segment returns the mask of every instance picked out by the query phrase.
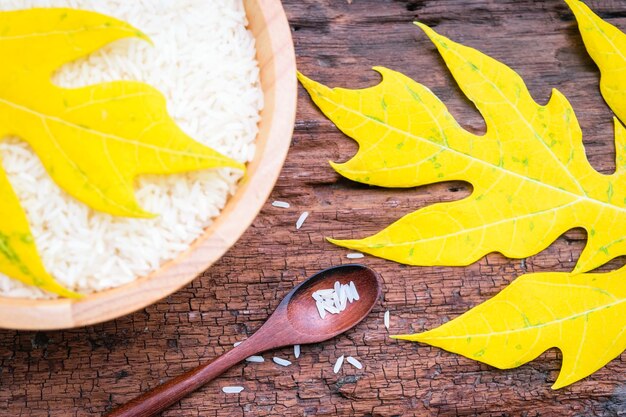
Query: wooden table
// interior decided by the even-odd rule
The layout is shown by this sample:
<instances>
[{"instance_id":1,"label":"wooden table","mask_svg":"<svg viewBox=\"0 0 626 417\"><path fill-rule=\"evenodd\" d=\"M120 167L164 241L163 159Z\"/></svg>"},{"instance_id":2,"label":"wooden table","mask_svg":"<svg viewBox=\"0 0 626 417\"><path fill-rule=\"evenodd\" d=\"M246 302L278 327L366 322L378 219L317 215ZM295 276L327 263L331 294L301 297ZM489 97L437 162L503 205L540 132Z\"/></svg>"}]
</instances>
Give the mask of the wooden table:
<instances>
[{"instance_id":1,"label":"wooden table","mask_svg":"<svg viewBox=\"0 0 626 417\"><path fill-rule=\"evenodd\" d=\"M297 122L290 154L273 194L250 229L230 252L188 287L145 310L109 323L68 331L31 333L0 330L0 416L82 416L99 414L225 350L257 329L292 285L323 267L349 262L345 251L324 241L325 235L343 238L367 236L412 210L434 203L462 198L472 190L465 183L447 183L407 190L391 190L368 187L342 179L329 167L327 160L344 161L356 151L356 146L323 117L301 89ZM504 372L428 346L391 340L383 324L384 311L391 311L391 333L404 333L433 328L497 293L517 276L528 271L570 271L585 243L585 233L573 229L540 255L520 261L493 254L468 267L408 267L368 256L363 262L381 272L385 285L384 298L365 322L332 342L302 348L302 355L290 368L279 367L270 361L272 354L294 360L290 348L267 354L265 364L242 364L163 414L167 416L258 416L345 415L372 416L419 415L603 416L626 415L626 355L618 358L589 378L556 392L549 388L560 370L561 354L552 349L530 364ZM584 49L570 11L561 0L388 1L374 0L289 0L284 5L292 26L300 71L330 86L364 87L379 81L371 66L382 65L399 70L429 87L446 103L462 125L473 132L485 131L482 119L456 86L429 41L411 22L418 19L455 40L477 48L514 68L526 81L534 98L545 104L553 87L567 95L580 119L591 164L602 172L610 173L614 167L612 114L598 93L598 72ZM588 3L611 22L626 30L626 1L595 0ZM346 365L337 375L331 370L336 358L343 354L355 356L365 365L362 371ZM221 386L242 384L246 390L238 395L221 393ZM295 221L304 209L312 213L301 230L295 230ZM291 202L291 209L273 208L270 203L274 198ZM622 258L602 269L608 270L624 264Z\"/></svg>"}]
</instances>

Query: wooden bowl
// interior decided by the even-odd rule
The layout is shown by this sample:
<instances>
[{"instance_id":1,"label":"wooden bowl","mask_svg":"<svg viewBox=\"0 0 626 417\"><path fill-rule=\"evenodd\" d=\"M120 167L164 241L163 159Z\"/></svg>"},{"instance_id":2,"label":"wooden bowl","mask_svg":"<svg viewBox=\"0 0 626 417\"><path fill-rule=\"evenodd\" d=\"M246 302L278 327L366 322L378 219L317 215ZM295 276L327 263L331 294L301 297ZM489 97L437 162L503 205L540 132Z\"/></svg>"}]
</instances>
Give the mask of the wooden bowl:
<instances>
[{"instance_id":1,"label":"wooden bowl","mask_svg":"<svg viewBox=\"0 0 626 417\"><path fill-rule=\"evenodd\" d=\"M70 328L88 325L113 319L143 308L171 294L187 284L221 257L241 236L257 215L270 193L282 167L290 144L295 118L297 90L296 79L295 54L289 25L279 0L244 0L249 27L256 40L257 58L261 71L261 82L264 95L264 108L261 115L255 159L249 164L246 175L220 215L212 225L188 250L153 273L126 285L86 296L78 302L66 299L46 300L17 299L0 297L0 328L40 330Z\"/></svg>"}]
</instances>

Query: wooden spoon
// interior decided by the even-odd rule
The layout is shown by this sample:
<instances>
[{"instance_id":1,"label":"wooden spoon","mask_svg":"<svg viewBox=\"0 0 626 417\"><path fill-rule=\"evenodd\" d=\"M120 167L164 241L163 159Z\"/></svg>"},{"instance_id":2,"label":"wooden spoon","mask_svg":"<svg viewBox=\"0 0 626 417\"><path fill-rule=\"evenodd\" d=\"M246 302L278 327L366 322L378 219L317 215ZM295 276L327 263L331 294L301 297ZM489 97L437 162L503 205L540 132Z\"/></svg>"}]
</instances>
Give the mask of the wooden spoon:
<instances>
[{"instance_id":1,"label":"wooden spoon","mask_svg":"<svg viewBox=\"0 0 626 417\"><path fill-rule=\"evenodd\" d=\"M350 329L365 318L374 306L381 293L381 287L378 274L371 269L362 265L353 264L334 267L322 271L312 276L294 288L283 300L262 327L248 339L226 353L139 396L109 414L108 417L148 417L162 411L248 357L268 350L291 345L317 343L330 339ZM323 320L319 314L312 293L320 289L332 289L336 281L347 285L351 280L355 285L360 299L348 304L345 310L337 314L327 314Z\"/></svg>"}]
</instances>

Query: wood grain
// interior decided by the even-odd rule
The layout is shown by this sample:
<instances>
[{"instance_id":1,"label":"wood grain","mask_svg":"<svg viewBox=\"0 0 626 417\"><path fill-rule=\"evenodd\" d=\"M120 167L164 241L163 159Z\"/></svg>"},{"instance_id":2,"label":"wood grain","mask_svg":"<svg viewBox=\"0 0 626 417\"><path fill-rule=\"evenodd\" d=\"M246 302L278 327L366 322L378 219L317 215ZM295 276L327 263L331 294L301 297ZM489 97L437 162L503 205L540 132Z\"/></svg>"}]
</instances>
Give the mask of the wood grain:
<instances>
[{"instance_id":1,"label":"wood grain","mask_svg":"<svg viewBox=\"0 0 626 417\"><path fill-rule=\"evenodd\" d=\"M270 199L246 233L224 257L185 288L140 312L104 324L60 332L0 332L0 416L87 416L99 414L131 399L135 395L220 353L256 330L293 284L323 267L348 262L346 251L326 243L324 237L360 237L372 233L406 213L429 204L461 198L471 191L465 183L448 183L401 191L362 186L339 178L325 161L346 161L357 147L318 112L300 87L296 128L288 159ZM505 372L428 346L390 340L382 322L385 310L391 310L391 333L403 333L432 328L492 296L523 272L571 270L584 244L585 232L573 229L537 257L513 261L494 253L467 268L407 267L368 256L362 261L383 275L384 300L364 323L333 341L302 348L302 356L287 369L268 362L237 367L174 406L163 416L386 416L624 416L626 408L626 355L622 355L592 376L561 391L550 390L560 367L561 354L552 349L530 364ZM354 0L351 4L338 0L285 0L284 5L290 20L300 71L332 86L363 87L378 81L371 67L380 64L403 72L434 90L463 125L475 132L484 131L483 121L455 85L427 38L410 23L417 19L432 26L448 37L479 49L510 65L524 77L534 98L545 104L552 88L557 88L570 99L582 126L587 153L593 166L608 174L614 167L612 116L598 92L598 71L585 52L571 13L561 0L434 0L408 1ZM626 30L626 1L597 0L588 2L602 17ZM340 354L353 355L365 365L360 371L347 365L336 375L331 368ZM226 385L241 385L246 388L240 395L224 395L219 388ZM312 213L301 229L296 231L294 224L303 209ZM292 208L285 210L269 205L274 198L291 202ZM279 349L275 355L294 360L291 349ZM602 269L608 270L623 264L622 258Z\"/></svg>"},{"instance_id":2,"label":"wood grain","mask_svg":"<svg viewBox=\"0 0 626 417\"><path fill-rule=\"evenodd\" d=\"M236 192L230 199L220 215L189 249L151 274L124 286L86 296L80 300L60 299L46 301L0 297L0 328L39 330L68 328L84 326L116 318L143 308L169 295L190 282L200 273L220 258L237 240L252 222L268 196L284 162L289 147L295 117L296 97L295 58L288 24L279 0L245 0L245 4L250 30L255 37L264 101L256 144L255 158L247 167L246 177L241 181Z\"/></svg>"}]
</instances>

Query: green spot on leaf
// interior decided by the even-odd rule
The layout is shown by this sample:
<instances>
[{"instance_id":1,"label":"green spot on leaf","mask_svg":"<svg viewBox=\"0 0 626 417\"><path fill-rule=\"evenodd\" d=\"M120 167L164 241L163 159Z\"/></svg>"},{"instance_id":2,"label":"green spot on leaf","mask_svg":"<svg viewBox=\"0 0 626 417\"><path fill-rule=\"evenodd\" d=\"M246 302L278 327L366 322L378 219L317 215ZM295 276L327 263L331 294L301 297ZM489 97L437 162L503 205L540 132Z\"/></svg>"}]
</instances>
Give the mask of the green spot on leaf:
<instances>
[{"instance_id":1,"label":"green spot on leaf","mask_svg":"<svg viewBox=\"0 0 626 417\"><path fill-rule=\"evenodd\" d=\"M20 259L17 253L11 245L9 236L5 234L0 232L0 254L4 256L8 261L14 264L20 263Z\"/></svg>"},{"instance_id":2,"label":"green spot on leaf","mask_svg":"<svg viewBox=\"0 0 626 417\"><path fill-rule=\"evenodd\" d=\"M23 234L20 236L20 240L25 244L32 244L34 243L34 239L32 235L30 234Z\"/></svg>"},{"instance_id":3,"label":"green spot on leaf","mask_svg":"<svg viewBox=\"0 0 626 417\"><path fill-rule=\"evenodd\" d=\"M406 86L406 89L410 94L414 100L421 103L422 100L421 99L418 93L411 89L410 87Z\"/></svg>"},{"instance_id":4,"label":"green spot on leaf","mask_svg":"<svg viewBox=\"0 0 626 417\"><path fill-rule=\"evenodd\" d=\"M366 117L370 119L384 124L385 122L381 119L375 116L369 115L365 115Z\"/></svg>"}]
</instances>

